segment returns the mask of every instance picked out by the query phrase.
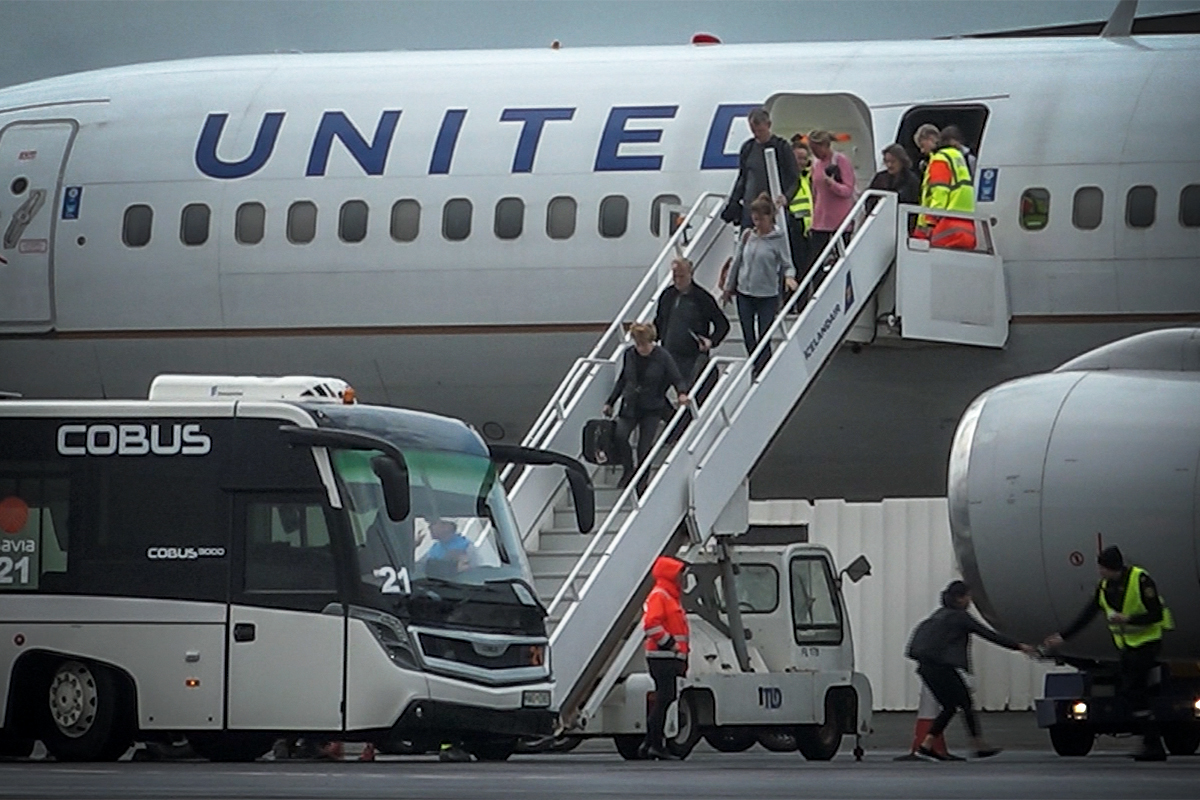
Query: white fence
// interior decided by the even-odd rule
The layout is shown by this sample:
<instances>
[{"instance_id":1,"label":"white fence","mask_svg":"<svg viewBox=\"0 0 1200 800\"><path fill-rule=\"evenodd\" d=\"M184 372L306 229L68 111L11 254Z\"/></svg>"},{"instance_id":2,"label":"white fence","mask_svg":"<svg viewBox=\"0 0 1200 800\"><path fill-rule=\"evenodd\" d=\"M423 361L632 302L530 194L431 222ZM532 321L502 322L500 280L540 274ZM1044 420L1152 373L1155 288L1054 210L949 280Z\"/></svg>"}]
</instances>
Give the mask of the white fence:
<instances>
[{"instance_id":1,"label":"white fence","mask_svg":"<svg viewBox=\"0 0 1200 800\"><path fill-rule=\"evenodd\" d=\"M955 567L945 498L886 500L880 503L849 503L839 500L776 500L751 502L750 517L751 524L808 524L810 541L829 547L839 568L860 554L866 554L872 565L872 575L856 585L846 582L844 589L854 638L857 668L868 676L873 688L875 710L916 710L919 698L919 683L913 663L903 656L911 629L938 605L940 590L959 575ZM1022 710L1032 708L1034 699L1040 695L1045 673L1054 667L976 639L971 649L977 682L976 706L986 710Z\"/></svg>"}]
</instances>

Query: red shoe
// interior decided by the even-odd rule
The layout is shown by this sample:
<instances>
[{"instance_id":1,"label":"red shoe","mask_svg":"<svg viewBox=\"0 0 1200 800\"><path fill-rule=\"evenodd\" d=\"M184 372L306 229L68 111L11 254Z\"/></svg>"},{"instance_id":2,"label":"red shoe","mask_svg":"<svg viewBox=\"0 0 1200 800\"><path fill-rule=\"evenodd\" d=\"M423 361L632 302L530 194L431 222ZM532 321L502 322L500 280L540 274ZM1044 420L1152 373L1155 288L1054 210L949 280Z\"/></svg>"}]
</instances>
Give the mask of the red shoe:
<instances>
[{"instance_id":1,"label":"red shoe","mask_svg":"<svg viewBox=\"0 0 1200 800\"><path fill-rule=\"evenodd\" d=\"M370 743L367 743L364 748L358 759L361 762L371 762L375 761L376 753L376 749L374 745Z\"/></svg>"}]
</instances>

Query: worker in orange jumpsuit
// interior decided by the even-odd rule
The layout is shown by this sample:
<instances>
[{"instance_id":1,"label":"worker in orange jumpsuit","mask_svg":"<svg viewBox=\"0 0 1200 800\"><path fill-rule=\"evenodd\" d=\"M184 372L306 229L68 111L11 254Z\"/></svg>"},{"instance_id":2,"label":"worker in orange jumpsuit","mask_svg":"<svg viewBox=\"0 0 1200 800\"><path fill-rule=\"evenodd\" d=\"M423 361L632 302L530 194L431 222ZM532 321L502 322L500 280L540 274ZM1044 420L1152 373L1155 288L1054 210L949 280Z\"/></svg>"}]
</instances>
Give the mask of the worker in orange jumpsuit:
<instances>
[{"instance_id":1,"label":"worker in orange jumpsuit","mask_svg":"<svg viewBox=\"0 0 1200 800\"><path fill-rule=\"evenodd\" d=\"M677 679L686 675L689 649L689 628L686 614L681 604L683 577L686 563L670 556L659 556L653 565L652 572L655 583L645 603L643 621L647 664L655 686L654 702L648 713L646 738L639 750L640 757L669 760L678 758L666 748L664 732L667 709L677 696Z\"/></svg>"},{"instance_id":2,"label":"worker in orange jumpsuit","mask_svg":"<svg viewBox=\"0 0 1200 800\"><path fill-rule=\"evenodd\" d=\"M973 217L975 209L973 180L966 160L961 151L943 133L937 150L930 154L921 189L921 204L927 208L943 209ZM958 217L941 217L922 214L919 218L915 237L929 239L932 247L974 250L977 244L974 220Z\"/></svg>"}]
</instances>

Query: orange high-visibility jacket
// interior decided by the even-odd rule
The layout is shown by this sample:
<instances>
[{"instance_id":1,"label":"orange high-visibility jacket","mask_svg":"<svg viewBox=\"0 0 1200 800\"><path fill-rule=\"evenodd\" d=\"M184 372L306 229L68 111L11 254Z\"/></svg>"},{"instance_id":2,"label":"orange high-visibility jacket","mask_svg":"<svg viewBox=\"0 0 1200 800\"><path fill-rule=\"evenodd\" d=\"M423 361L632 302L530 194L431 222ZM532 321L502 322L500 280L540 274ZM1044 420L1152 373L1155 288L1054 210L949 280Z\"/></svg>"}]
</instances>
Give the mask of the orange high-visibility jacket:
<instances>
[{"instance_id":1,"label":"orange high-visibility jacket","mask_svg":"<svg viewBox=\"0 0 1200 800\"><path fill-rule=\"evenodd\" d=\"M685 612L680 602L681 591L677 581L678 577L685 567L684 562L668 556L659 556L653 565L652 572L655 583L644 605L643 625L647 658L674 658L687 661L689 649L689 628Z\"/></svg>"}]
</instances>

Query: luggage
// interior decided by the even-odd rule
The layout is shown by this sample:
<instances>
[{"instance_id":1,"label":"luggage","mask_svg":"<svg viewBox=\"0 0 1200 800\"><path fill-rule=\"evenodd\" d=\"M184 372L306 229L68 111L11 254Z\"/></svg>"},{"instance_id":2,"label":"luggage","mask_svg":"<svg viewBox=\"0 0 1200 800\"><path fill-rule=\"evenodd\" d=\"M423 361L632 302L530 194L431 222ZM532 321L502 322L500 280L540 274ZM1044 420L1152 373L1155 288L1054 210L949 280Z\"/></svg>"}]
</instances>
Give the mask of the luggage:
<instances>
[{"instance_id":1,"label":"luggage","mask_svg":"<svg viewBox=\"0 0 1200 800\"><path fill-rule=\"evenodd\" d=\"M912 660L919 661L925 660L936 661L940 659L945 646L945 632L941 614L936 612L916 625L905 652L906 657Z\"/></svg>"},{"instance_id":2,"label":"luggage","mask_svg":"<svg viewBox=\"0 0 1200 800\"><path fill-rule=\"evenodd\" d=\"M582 448L583 458L590 463L598 465L613 465L617 464L616 437L617 422L612 419L594 419L587 421L583 429L583 444Z\"/></svg>"}]
</instances>

